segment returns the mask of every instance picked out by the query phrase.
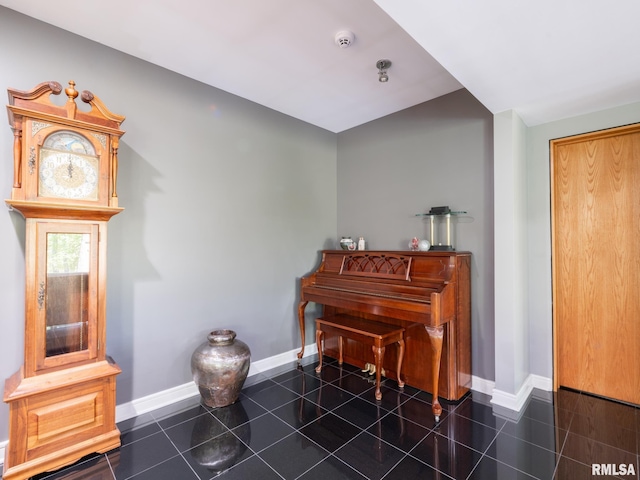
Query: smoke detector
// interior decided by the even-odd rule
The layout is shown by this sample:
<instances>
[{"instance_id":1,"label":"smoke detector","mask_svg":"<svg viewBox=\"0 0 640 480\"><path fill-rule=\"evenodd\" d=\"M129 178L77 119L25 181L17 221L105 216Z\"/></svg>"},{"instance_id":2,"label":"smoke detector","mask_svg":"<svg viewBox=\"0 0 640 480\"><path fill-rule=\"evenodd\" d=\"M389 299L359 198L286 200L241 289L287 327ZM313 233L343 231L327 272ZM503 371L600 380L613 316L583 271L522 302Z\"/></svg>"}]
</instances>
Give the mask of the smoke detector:
<instances>
[{"instance_id":1,"label":"smoke detector","mask_svg":"<svg viewBox=\"0 0 640 480\"><path fill-rule=\"evenodd\" d=\"M348 48L353 43L355 39L355 35L350 31L341 31L335 34L335 43L341 48Z\"/></svg>"}]
</instances>

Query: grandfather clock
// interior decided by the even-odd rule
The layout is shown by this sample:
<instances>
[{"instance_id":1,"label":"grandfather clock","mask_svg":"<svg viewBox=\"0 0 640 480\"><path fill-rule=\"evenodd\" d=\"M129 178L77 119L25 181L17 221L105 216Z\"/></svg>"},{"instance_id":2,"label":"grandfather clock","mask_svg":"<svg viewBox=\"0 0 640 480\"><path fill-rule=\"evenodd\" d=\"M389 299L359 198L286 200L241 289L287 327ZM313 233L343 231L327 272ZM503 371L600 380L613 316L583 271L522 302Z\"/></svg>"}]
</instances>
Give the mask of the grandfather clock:
<instances>
[{"instance_id":1,"label":"grandfather clock","mask_svg":"<svg viewBox=\"0 0 640 480\"><path fill-rule=\"evenodd\" d=\"M51 101L52 95L59 95L63 89L59 82L40 83L31 91L9 90L8 117L14 133L13 156L14 173L11 197L6 203L26 219L25 251L26 267L24 363L20 370L5 381L4 400L9 406L9 440L5 453L3 480L23 479L73 463L85 455L96 452L102 453L120 446L120 433L115 424L116 376L122 371L106 353L106 279L107 221L121 211L116 190L119 139L125 133L119 128L125 117L110 112L100 100L89 91L83 91L79 98L88 105L80 108L75 102L79 94L72 80L64 91L68 99L59 106Z\"/></svg>"}]
</instances>

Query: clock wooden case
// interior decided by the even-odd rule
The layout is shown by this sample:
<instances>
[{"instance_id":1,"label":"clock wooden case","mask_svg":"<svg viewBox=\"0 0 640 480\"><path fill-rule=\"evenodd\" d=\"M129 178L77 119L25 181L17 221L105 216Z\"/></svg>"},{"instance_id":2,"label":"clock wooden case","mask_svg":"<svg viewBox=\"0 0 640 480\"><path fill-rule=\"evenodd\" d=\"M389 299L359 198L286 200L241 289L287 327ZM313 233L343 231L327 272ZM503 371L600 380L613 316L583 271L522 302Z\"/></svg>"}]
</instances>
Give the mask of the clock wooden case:
<instances>
[{"instance_id":1,"label":"clock wooden case","mask_svg":"<svg viewBox=\"0 0 640 480\"><path fill-rule=\"evenodd\" d=\"M28 91L9 89L8 117L14 134L13 155L14 174L11 196L5 203L26 218L25 253L26 276L25 309L24 366L5 382L4 400L9 406L9 442L5 451L3 480L23 479L70 464L91 453L108 451L120 446L120 433L115 424L115 406L116 376L122 371L106 353L106 281L107 221L121 211L116 190L119 139L125 133L119 128L125 117L110 112L98 98L88 91L78 92L71 80L64 90L68 100L60 107L50 97L62 93L62 86L56 82L45 82ZM75 100L79 96L87 107L79 108Z\"/></svg>"}]
</instances>

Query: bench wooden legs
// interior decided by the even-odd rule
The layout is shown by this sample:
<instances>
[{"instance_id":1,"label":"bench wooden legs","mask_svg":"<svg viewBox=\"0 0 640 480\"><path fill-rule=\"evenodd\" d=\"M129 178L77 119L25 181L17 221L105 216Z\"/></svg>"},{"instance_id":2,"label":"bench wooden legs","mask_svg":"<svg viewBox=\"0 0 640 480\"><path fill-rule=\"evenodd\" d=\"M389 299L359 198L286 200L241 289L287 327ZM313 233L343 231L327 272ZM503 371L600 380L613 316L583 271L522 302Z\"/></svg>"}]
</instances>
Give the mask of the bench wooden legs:
<instances>
[{"instance_id":1,"label":"bench wooden legs","mask_svg":"<svg viewBox=\"0 0 640 480\"><path fill-rule=\"evenodd\" d=\"M315 370L318 373L320 373L322 366L324 349L323 346L323 340L322 340L324 332L318 328L316 331L316 340L317 348L319 356L319 363ZM338 361L339 365L343 365L343 337L339 336L338 344L339 348L339 356Z\"/></svg>"},{"instance_id":2,"label":"bench wooden legs","mask_svg":"<svg viewBox=\"0 0 640 480\"><path fill-rule=\"evenodd\" d=\"M381 376L381 366L385 351L385 346L377 347L374 345L372 348L374 354L376 381L376 387L375 396L376 400L381 400L382 396L380 388ZM398 384L400 388L404 387L405 383L401 379L400 371L401 371L404 353L404 340L401 339L397 341L399 347L396 372L397 370Z\"/></svg>"},{"instance_id":3,"label":"bench wooden legs","mask_svg":"<svg viewBox=\"0 0 640 480\"><path fill-rule=\"evenodd\" d=\"M381 375L381 369L382 359L384 358L385 346L376 346L375 344L372 348L374 356L375 369L376 381L376 385L375 396L376 400L381 400L382 396L380 389Z\"/></svg>"},{"instance_id":4,"label":"bench wooden legs","mask_svg":"<svg viewBox=\"0 0 640 480\"><path fill-rule=\"evenodd\" d=\"M382 399L381 388L380 390L382 365L386 348L384 345L373 344L372 347L374 358L376 381L375 397L378 401ZM324 333L322 329L316 328L316 340L319 359L319 363L315 369L316 373L320 373L322 369L324 350L323 341ZM398 339L397 342L399 347L398 351L397 368L398 385L402 388L405 384L401 378L401 372L405 346L404 339ZM338 342L339 356L338 361L341 366L343 363L343 345L344 339L342 335L338 335Z\"/></svg>"}]
</instances>

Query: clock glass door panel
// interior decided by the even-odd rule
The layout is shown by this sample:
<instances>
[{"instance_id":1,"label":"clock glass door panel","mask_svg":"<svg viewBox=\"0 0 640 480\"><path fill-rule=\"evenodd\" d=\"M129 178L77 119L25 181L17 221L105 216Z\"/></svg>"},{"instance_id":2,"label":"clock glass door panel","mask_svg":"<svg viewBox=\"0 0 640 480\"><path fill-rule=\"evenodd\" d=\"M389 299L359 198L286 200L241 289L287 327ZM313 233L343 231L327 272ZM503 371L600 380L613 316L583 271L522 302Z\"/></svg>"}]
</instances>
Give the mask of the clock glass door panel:
<instances>
[{"instance_id":1,"label":"clock glass door panel","mask_svg":"<svg viewBox=\"0 0 640 480\"><path fill-rule=\"evenodd\" d=\"M78 233L48 233L47 236L46 313L45 329L46 335L46 356L48 357L85 350L88 344L88 293L90 246L90 235Z\"/></svg>"},{"instance_id":2,"label":"clock glass door panel","mask_svg":"<svg viewBox=\"0 0 640 480\"><path fill-rule=\"evenodd\" d=\"M53 222L38 222L37 240L39 250L38 281L36 326L37 344L36 355L37 370L57 367L95 358L97 349L96 323L97 293L98 225L89 223Z\"/></svg>"}]
</instances>

